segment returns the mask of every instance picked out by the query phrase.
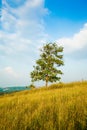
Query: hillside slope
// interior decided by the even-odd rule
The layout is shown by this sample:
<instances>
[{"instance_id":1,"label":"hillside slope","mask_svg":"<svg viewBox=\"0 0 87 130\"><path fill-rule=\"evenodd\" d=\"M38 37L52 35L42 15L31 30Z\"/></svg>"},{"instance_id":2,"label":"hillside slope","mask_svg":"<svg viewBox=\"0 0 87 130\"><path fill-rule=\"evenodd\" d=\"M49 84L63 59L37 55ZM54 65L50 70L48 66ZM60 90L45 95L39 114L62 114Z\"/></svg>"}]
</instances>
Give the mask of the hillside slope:
<instances>
[{"instance_id":1,"label":"hillside slope","mask_svg":"<svg viewBox=\"0 0 87 130\"><path fill-rule=\"evenodd\" d=\"M20 92L10 94L2 96L0 96L0 130L87 130L87 82L77 82L79 83L75 83L67 84L63 85L63 87L57 88L58 85L56 84L52 86L52 84L49 88L37 89L31 90L27 90Z\"/></svg>"}]
</instances>

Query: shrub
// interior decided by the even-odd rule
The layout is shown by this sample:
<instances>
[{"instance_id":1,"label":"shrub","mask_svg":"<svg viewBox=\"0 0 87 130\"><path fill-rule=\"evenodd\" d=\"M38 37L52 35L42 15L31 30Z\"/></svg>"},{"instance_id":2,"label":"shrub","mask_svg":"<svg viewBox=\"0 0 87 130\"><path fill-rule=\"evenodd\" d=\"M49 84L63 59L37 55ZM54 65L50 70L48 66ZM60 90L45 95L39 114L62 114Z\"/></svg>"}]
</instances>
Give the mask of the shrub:
<instances>
[{"instance_id":1,"label":"shrub","mask_svg":"<svg viewBox=\"0 0 87 130\"><path fill-rule=\"evenodd\" d=\"M50 85L49 88L52 89L56 89L61 88L65 85L62 83L58 83L56 84L57 83Z\"/></svg>"},{"instance_id":2,"label":"shrub","mask_svg":"<svg viewBox=\"0 0 87 130\"><path fill-rule=\"evenodd\" d=\"M33 89L34 87L35 89L35 85L31 84L30 83L29 88Z\"/></svg>"}]
</instances>

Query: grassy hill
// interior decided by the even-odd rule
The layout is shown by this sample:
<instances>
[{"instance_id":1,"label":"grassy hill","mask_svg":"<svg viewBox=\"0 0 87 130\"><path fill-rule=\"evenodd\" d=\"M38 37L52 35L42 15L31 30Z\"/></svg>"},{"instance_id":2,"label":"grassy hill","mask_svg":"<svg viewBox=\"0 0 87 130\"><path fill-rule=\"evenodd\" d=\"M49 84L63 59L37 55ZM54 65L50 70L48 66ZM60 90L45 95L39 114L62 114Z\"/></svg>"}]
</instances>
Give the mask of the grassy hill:
<instances>
[{"instance_id":1,"label":"grassy hill","mask_svg":"<svg viewBox=\"0 0 87 130\"><path fill-rule=\"evenodd\" d=\"M5 96L0 96L0 130L87 130L87 82L85 81L83 82L77 82L66 84L56 84L49 86L51 87L45 88L35 89L31 90L27 90L15 93L9 94L3 95Z\"/></svg>"}]
</instances>

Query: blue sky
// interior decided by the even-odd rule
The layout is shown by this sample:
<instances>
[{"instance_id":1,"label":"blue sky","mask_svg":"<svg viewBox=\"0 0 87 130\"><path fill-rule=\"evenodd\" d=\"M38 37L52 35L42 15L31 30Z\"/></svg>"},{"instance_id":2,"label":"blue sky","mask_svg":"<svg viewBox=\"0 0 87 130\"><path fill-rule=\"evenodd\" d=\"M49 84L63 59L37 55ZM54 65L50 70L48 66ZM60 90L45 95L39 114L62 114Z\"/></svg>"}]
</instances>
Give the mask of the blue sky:
<instances>
[{"instance_id":1,"label":"blue sky","mask_svg":"<svg viewBox=\"0 0 87 130\"><path fill-rule=\"evenodd\" d=\"M86 80L87 78L87 68L86 70L87 62L87 9L87 1L85 0L31 0L14 0L16 1L10 0L0 0L0 86L4 87L5 86L14 86L18 85L19 86L28 85L30 82L30 73L33 69L33 65L35 65L35 61L38 59L40 54L39 49L40 48L47 42L55 42L59 45L65 46L64 47L64 60L65 66L61 68L63 70L64 74L61 80L64 82L68 82L82 80L82 79ZM38 86L42 84L42 82L37 82L36 85Z\"/></svg>"}]
</instances>

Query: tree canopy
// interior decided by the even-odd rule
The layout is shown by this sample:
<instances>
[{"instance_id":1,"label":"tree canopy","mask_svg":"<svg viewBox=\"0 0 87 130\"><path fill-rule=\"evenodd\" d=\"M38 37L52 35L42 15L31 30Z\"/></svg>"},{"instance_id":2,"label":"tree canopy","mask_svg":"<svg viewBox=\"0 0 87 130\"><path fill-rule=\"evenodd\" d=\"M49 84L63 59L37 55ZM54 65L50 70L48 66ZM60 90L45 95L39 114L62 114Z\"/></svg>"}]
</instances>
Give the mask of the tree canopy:
<instances>
[{"instance_id":1,"label":"tree canopy","mask_svg":"<svg viewBox=\"0 0 87 130\"><path fill-rule=\"evenodd\" d=\"M63 74L61 70L59 69L58 68L63 65L64 65L63 58L63 54L61 54L63 51L63 47L61 46L59 46L55 43L49 43L45 44L42 48L43 49L40 49L41 52L40 57L37 61L36 59L36 66L32 66L34 67L34 69L31 73L31 76L32 82L39 80L42 80L46 82L46 87L48 84L48 82L55 82L60 80L61 79L60 75Z\"/></svg>"}]
</instances>

